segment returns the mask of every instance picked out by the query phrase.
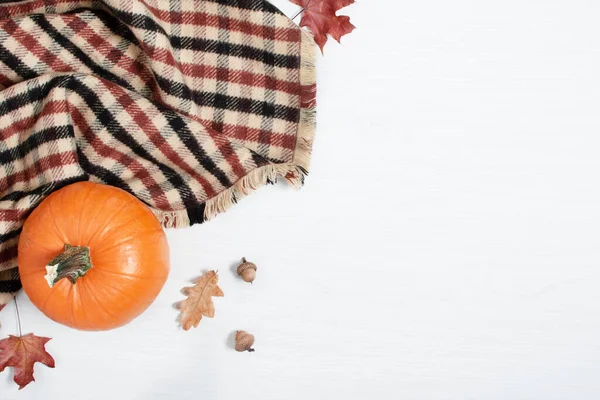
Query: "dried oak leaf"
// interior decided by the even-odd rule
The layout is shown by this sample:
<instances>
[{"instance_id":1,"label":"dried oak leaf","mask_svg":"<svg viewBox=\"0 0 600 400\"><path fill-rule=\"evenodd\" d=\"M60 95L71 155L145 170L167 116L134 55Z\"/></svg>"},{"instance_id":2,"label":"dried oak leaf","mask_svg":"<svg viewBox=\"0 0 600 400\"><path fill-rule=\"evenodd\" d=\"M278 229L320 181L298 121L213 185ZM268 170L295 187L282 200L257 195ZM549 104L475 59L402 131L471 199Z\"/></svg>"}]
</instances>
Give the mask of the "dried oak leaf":
<instances>
[{"instance_id":1,"label":"dried oak leaf","mask_svg":"<svg viewBox=\"0 0 600 400\"><path fill-rule=\"evenodd\" d=\"M196 285L192 287L186 287L182 289L182 293L189 297L178 304L181 313L179 320L184 330L189 330L192 326L197 327L203 316L210 317L214 317L215 310L212 296L221 297L225 295L218 286L218 274L214 271L209 271L201 277L192 282Z\"/></svg>"},{"instance_id":2,"label":"dried oak leaf","mask_svg":"<svg viewBox=\"0 0 600 400\"><path fill-rule=\"evenodd\" d=\"M40 362L51 368L55 368L55 362L53 358L45 349L45 345L51 338L34 336L32 333L19 337L11 335L7 338L0 341L0 373L8 366L12 366L14 370L14 380L19 386L19 390L35 380L33 374L33 367L36 362Z\"/></svg>"},{"instance_id":3,"label":"dried oak leaf","mask_svg":"<svg viewBox=\"0 0 600 400\"><path fill-rule=\"evenodd\" d=\"M336 15L337 11L354 3L354 0L290 0L303 8L303 15L299 26L306 27L313 33L315 41L323 52L324 46L328 39L327 34L331 35L336 41L340 42L341 37L353 31L355 27L350 21L348 16L340 16Z\"/></svg>"}]
</instances>

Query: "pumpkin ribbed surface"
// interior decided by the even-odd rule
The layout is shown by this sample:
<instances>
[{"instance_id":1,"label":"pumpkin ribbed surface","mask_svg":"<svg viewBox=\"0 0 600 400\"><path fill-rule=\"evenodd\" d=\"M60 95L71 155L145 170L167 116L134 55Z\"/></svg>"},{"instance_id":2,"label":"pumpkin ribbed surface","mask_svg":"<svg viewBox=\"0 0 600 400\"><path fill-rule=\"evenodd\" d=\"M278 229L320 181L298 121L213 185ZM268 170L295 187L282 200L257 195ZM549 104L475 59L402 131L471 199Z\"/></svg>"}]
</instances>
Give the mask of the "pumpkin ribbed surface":
<instances>
[{"instance_id":1,"label":"pumpkin ribbed surface","mask_svg":"<svg viewBox=\"0 0 600 400\"><path fill-rule=\"evenodd\" d=\"M80 182L65 187L51 194L33 211L24 224L18 247L18 266L24 290L34 305L53 320L74 328L84 330L106 330L124 325L143 312L154 300L163 286L169 271L169 250L165 234L158 220L149 208L136 198L123 190L110 186L89 182ZM84 274L71 280L71 276L59 280L51 287L49 283L47 266L72 246L87 251L91 267Z\"/></svg>"}]
</instances>

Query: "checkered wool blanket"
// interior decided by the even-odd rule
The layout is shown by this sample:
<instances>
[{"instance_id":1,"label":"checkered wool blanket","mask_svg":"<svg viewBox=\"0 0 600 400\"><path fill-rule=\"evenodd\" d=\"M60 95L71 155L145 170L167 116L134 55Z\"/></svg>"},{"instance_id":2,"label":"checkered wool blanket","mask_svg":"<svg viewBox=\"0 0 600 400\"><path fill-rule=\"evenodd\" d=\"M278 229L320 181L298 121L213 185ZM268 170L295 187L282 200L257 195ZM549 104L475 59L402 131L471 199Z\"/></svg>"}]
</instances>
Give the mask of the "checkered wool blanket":
<instances>
[{"instance_id":1,"label":"checkered wool blanket","mask_svg":"<svg viewBox=\"0 0 600 400\"><path fill-rule=\"evenodd\" d=\"M307 171L314 127L315 88L313 39L265 0L30 0L0 3L0 308L20 287L16 263L18 237L23 222L35 206L51 192L74 181L91 180L124 188L151 207L165 227L179 227L202 222L225 210L254 188L283 176L294 185L300 185Z\"/></svg>"}]
</instances>

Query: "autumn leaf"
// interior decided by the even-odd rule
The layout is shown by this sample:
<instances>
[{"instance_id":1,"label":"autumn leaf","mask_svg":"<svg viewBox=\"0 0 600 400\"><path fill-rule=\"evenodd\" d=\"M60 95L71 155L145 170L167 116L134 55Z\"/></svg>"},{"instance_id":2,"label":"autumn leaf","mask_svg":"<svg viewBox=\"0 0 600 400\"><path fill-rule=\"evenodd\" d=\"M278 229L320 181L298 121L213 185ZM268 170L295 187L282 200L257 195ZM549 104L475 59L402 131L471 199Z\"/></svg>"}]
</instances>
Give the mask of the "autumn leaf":
<instances>
[{"instance_id":1,"label":"autumn leaf","mask_svg":"<svg viewBox=\"0 0 600 400\"><path fill-rule=\"evenodd\" d=\"M201 277L192 282L196 285L192 287L186 287L182 289L182 293L189 297L178 304L181 313L179 320L184 330L189 330L192 326L197 327L203 316L210 317L214 317L215 310L212 296L220 297L224 296L223 292L218 286L218 274L214 271L209 271Z\"/></svg>"},{"instance_id":2,"label":"autumn leaf","mask_svg":"<svg viewBox=\"0 0 600 400\"><path fill-rule=\"evenodd\" d=\"M19 390L35 380L33 374L33 367L36 362L40 362L51 368L55 368L55 362L51 355L46 352L45 345L51 338L34 336L32 333L19 337L11 335L7 338L0 341L0 373L7 367L11 365L14 369L14 380L19 386Z\"/></svg>"},{"instance_id":3,"label":"autumn leaf","mask_svg":"<svg viewBox=\"0 0 600 400\"><path fill-rule=\"evenodd\" d=\"M350 17L336 15L337 11L354 3L354 0L290 0L303 8L303 15L299 26L306 27L313 33L315 41L323 52L323 48L328 39L327 34L331 35L336 41L340 42L341 37L353 31L355 27L350 21Z\"/></svg>"}]
</instances>

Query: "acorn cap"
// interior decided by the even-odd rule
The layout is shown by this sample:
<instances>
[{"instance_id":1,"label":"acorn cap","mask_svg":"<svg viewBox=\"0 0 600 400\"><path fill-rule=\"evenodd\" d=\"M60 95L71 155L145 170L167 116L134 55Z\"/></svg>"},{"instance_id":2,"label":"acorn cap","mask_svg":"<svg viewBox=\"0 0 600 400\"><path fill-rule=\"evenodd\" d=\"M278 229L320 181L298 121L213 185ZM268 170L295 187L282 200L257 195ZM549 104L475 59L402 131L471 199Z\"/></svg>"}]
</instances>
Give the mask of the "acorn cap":
<instances>
[{"instance_id":1,"label":"acorn cap","mask_svg":"<svg viewBox=\"0 0 600 400\"><path fill-rule=\"evenodd\" d=\"M247 262L245 258L244 259L243 257L242 262L237 268L237 274L241 276L244 271L248 269L252 269L255 271L257 270L257 266L253 263L251 262Z\"/></svg>"}]
</instances>

